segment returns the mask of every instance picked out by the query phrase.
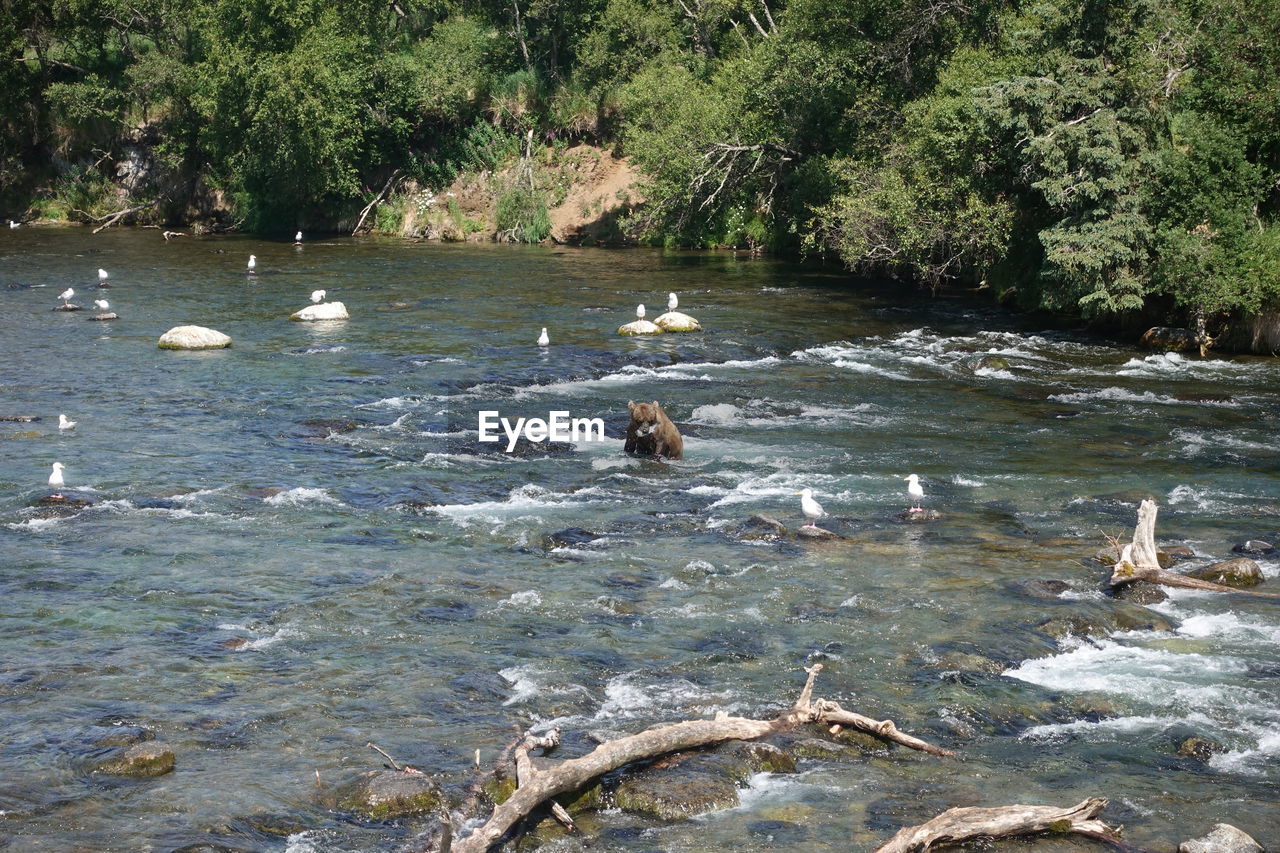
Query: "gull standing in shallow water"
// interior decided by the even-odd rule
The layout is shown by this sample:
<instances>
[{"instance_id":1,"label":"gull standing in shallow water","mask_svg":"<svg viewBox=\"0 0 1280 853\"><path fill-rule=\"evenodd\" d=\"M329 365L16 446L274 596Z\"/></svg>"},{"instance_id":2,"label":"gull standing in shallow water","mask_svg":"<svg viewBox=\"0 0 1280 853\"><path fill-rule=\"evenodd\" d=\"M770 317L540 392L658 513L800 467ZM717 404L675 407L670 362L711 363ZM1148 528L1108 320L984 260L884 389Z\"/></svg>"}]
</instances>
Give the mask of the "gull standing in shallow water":
<instances>
[{"instance_id":1,"label":"gull standing in shallow water","mask_svg":"<svg viewBox=\"0 0 1280 853\"><path fill-rule=\"evenodd\" d=\"M800 492L795 493L801 496L801 505L802 511L809 523L803 526L806 528L816 528L815 520L826 515L822 507L813 497L812 489L806 488Z\"/></svg>"},{"instance_id":2,"label":"gull standing in shallow water","mask_svg":"<svg viewBox=\"0 0 1280 853\"><path fill-rule=\"evenodd\" d=\"M537 345L545 347L549 345L549 338L546 327L542 327L540 336L537 340Z\"/></svg>"},{"instance_id":3,"label":"gull standing in shallow water","mask_svg":"<svg viewBox=\"0 0 1280 853\"><path fill-rule=\"evenodd\" d=\"M908 492L912 499L913 503L910 511L916 512L921 511L920 501L924 498L925 494L921 485L917 474L912 474L904 478L908 483Z\"/></svg>"},{"instance_id":4,"label":"gull standing in shallow water","mask_svg":"<svg viewBox=\"0 0 1280 853\"><path fill-rule=\"evenodd\" d=\"M66 414L59 414L59 422L58 426L59 430L64 430L76 428L77 422L67 419Z\"/></svg>"},{"instance_id":5,"label":"gull standing in shallow water","mask_svg":"<svg viewBox=\"0 0 1280 853\"><path fill-rule=\"evenodd\" d=\"M68 288L60 294L59 297L63 302L64 306L68 305L71 298L76 294L73 288Z\"/></svg>"},{"instance_id":6,"label":"gull standing in shallow water","mask_svg":"<svg viewBox=\"0 0 1280 853\"><path fill-rule=\"evenodd\" d=\"M52 463L52 471L48 479L48 485L53 488L57 491L52 497L61 497L60 491L64 484L64 480L62 472L65 466L59 462Z\"/></svg>"},{"instance_id":7,"label":"gull standing in shallow water","mask_svg":"<svg viewBox=\"0 0 1280 853\"><path fill-rule=\"evenodd\" d=\"M326 298L326 291L323 289L319 289L311 292L311 299L312 303L320 303Z\"/></svg>"},{"instance_id":8,"label":"gull standing in shallow water","mask_svg":"<svg viewBox=\"0 0 1280 853\"><path fill-rule=\"evenodd\" d=\"M302 245L302 236L303 236L301 231L297 231L295 235L295 245Z\"/></svg>"},{"instance_id":9,"label":"gull standing in shallow water","mask_svg":"<svg viewBox=\"0 0 1280 853\"><path fill-rule=\"evenodd\" d=\"M255 274L256 266L256 255L250 254L247 265L247 274Z\"/></svg>"}]
</instances>

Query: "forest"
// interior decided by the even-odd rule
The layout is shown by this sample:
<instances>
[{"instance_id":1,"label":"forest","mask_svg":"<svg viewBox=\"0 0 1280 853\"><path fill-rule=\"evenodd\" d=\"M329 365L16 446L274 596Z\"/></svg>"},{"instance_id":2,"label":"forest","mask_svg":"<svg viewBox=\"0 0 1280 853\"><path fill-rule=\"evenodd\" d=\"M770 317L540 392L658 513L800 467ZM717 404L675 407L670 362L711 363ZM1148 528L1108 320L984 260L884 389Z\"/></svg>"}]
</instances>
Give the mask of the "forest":
<instances>
[{"instance_id":1,"label":"forest","mask_svg":"<svg viewBox=\"0 0 1280 853\"><path fill-rule=\"evenodd\" d=\"M962 284L1019 305L1108 322L1134 314L1215 326L1275 306L1280 288L1280 0L732 0L5 0L0 30L10 61L0 67L0 212L15 220L97 221L123 206L138 209L130 221L181 225L203 220L264 234L336 228L399 178L431 194L466 172L484 173L583 140L627 156L642 176L643 197L619 227L642 243L690 247L734 246L838 261L853 270L933 287ZM529 181L513 181L498 198L498 221L514 239L544 240L548 191L529 172Z\"/></svg>"}]
</instances>

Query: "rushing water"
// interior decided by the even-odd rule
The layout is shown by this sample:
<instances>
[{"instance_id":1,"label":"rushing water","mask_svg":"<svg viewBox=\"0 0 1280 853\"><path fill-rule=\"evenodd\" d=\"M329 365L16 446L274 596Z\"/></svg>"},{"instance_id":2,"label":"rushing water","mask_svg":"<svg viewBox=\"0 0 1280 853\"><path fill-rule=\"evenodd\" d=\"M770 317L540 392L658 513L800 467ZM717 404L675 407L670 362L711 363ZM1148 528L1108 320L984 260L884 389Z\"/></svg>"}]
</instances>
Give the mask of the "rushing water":
<instances>
[{"instance_id":1,"label":"rushing water","mask_svg":"<svg viewBox=\"0 0 1280 853\"><path fill-rule=\"evenodd\" d=\"M595 850L863 850L948 806L1113 799L1105 815L1137 843L1165 849L1224 820L1280 845L1280 613L1275 600L1178 592L1156 607L1175 627L1054 640L1034 628L1049 618L1108 612L1093 554L1106 534L1129 532L1142 493L1160 501L1159 538L1191 544L1203 563L1280 529L1280 361L1152 355L1034 327L989 309L872 288L829 271L739 256L318 240L299 248L238 238L162 240L156 231L24 230L7 232L0 248L0 415L41 415L39 423L0 423L0 839L14 850L169 850L201 842L248 850L401 851L421 827L360 821L317 805L316 788L381 763L367 741L437 776L457 798L475 754L491 762L516 727L564 727L567 755L590 749L589 739L717 711L769 717L794 699L808 662L825 662L817 692L960 752L943 761L902 750L869 759L803 762L799 775L754 776L740 807L669 825L613 812L601 817ZM477 411L544 417L553 409L607 420L608 441L509 454L476 441ZM95 738L120 723L150 727L177 752L177 771L154 780L116 783L87 771ZM627 400L660 400L685 431L686 459L669 465L622 454ZM745 541L734 532L753 513L802 524L796 491L808 486L849 540L833 543ZM641 301L657 314L672 290L707 332L630 340L613 334ZM186 322L215 327L235 339L229 350L182 354L155 348L163 330ZM34 509L53 461L65 463L68 488L98 503L66 518ZM286 319L317 287L349 306L349 323L299 324ZM51 310L68 284L82 306L105 294L121 319L106 324ZM908 472L921 474L936 523L901 523ZM1178 742L1196 733L1228 748L1206 763L1176 756ZM543 535L574 526L602 536L558 547ZM1062 596L1038 596L1027 581L1067 581ZM112 290L93 289L98 266L111 271ZM243 273L249 252L258 254L258 276ZM59 411L79 424L59 433ZM1280 560L1261 561L1274 583ZM552 346L533 345L544 325Z\"/></svg>"}]
</instances>

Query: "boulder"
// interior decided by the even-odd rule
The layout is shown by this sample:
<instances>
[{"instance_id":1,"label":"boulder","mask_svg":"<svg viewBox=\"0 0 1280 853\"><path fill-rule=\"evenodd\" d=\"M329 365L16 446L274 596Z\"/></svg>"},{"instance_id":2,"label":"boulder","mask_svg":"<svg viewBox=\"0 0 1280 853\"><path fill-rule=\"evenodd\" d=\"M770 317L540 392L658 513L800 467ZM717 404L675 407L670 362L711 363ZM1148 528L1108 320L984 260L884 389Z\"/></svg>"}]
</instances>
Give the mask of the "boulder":
<instances>
[{"instance_id":1,"label":"boulder","mask_svg":"<svg viewBox=\"0 0 1280 853\"><path fill-rule=\"evenodd\" d=\"M548 551L563 547L573 547L590 543L601 538L601 535L579 527L571 527L559 531L544 534L542 542L543 548Z\"/></svg>"},{"instance_id":2,"label":"boulder","mask_svg":"<svg viewBox=\"0 0 1280 853\"><path fill-rule=\"evenodd\" d=\"M1267 556L1275 553L1276 549L1271 543L1259 540L1250 540L1236 545L1230 550L1235 553L1259 556Z\"/></svg>"},{"instance_id":3,"label":"boulder","mask_svg":"<svg viewBox=\"0 0 1280 853\"><path fill-rule=\"evenodd\" d=\"M173 771L175 764L174 751L167 745L158 741L145 741L128 747L100 762L94 772L117 776L140 777L150 777L162 775Z\"/></svg>"},{"instance_id":4,"label":"boulder","mask_svg":"<svg viewBox=\"0 0 1280 853\"><path fill-rule=\"evenodd\" d=\"M1198 346L1195 333L1189 329L1170 327L1153 327L1143 334L1140 340L1140 344L1147 349L1168 352L1198 351Z\"/></svg>"},{"instance_id":5,"label":"boulder","mask_svg":"<svg viewBox=\"0 0 1280 853\"><path fill-rule=\"evenodd\" d=\"M908 523L925 523L940 520L943 516L939 511L929 508L923 508L918 510L912 509L905 510L897 514L896 518L901 521Z\"/></svg>"},{"instance_id":6,"label":"boulder","mask_svg":"<svg viewBox=\"0 0 1280 853\"><path fill-rule=\"evenodd\" d=\"M299 321L348 320L349 316L344 304L338 301L309 305L290 315L290 320Z\"/></svg>"},{"instance_id":7,"label":"boulder","mask_svg":"<svg viewBox=\"0 0 1280 853\"><path fill-rule=\"evenodd\" d=\"M385 769L366 772L345 785L338 793L337 804L339 808L360 813L377 820L386 820L411 815L441 812L445 809L444 797L437 785L426 774Z\"/></svg>"},{"instance_id":8,"label":"boulder","mask_svg":"<svg viewBox=\"0 0 1280 853\"><path fill-rule=\"evenodd\" d=\"M1178 853L1263 853L1263 847L1243 831L1229 824L1219 823L1205 836L1199 839L1182 843L1178 848Z\"/></svg>"},{"instance_id":9,"label":"boulder","mask_svg":"<svg viewBox=\"0 0 1280 853\"><path fill-rule=\"evenodd\" d=\"M59 305L52 309L54 311L69 312L81 310L81 306L70 303Z\"/></svg>"},{"instance_id":10,"label":"boulder","mask_svg":"<svg viewBox=\"0 0 1280 853\"><path fill-rule=\"evenodd\" d=\"M802 526L796 530L796 538L811 541L830 541L843 539L844 537L832 531L819 527L812 527Z\"/></svg>"},{"instance_id":11,"label":"boulder","mask_svg":"<svg viewBox=\"0 0 1280 853\"><path fill-rule=\"evenodd\" d=\"M1009 360L1001 356L988 354L979 357L971 361L969 365L971 370L975 373L982 370L1007 370L1010 366Z\"/></svg>"},{"instance_id":12,"label":"boulder","mask_svg":"<svg viewBox=\"0 0 1280 853\"><path fill-rule=\"evenodd\" d=\"M1231 587L1242 588L1255 586L1263 582L1264 577L1258 564L1248 557L1241 557L1218 562L1187 572L1187 576Z\"/></svg>"},{"instance_id":13,"label":"boulder","mask_svg":"<svg viewBox=\"0 0 1280 853\"><path fill-rule=\"evenodd\" d=\"M1131 603L1141 605L1148 605L1167 600L1169 596L1160 585L1147 581L1134 581L1114 588L1112 593L1114 598Z\"/></svg>"},{"instance_id":14,"label":"boulder","mask_svg":"<svg viewBox=\"0 0 1280 853\"><path fill-rule=\"evenodd\" d=\"M665 332L696 332L702 330L701 323L691 316L677 311L668 311L655 319L653 323Z\"/></svg>"},{"instance_id":15,"label":"boulder","mask_svg":"<svg viewBox=\"0 0 1280 853\"><path fill-rule=\"evenodd\" d=\"M614 803L620 808L666 820L683 819L708 812L736 807L740 803L737 780L724 770L699 767L696 762L681 760L685 757L678 754L657 761L652 765L621 782L614 792Z\"/></svg>"},{"instance_id":16,"label":"boulder","mask_svg":"<svg viewBox=\"0 0 1280 853\"><path fill-rule=\"evenodd\" d=\"M1219 743L1210 739L1198 736L1191 736L1183 740L1179 745L1177 752L1179 757L1196 759L1203 762L1207 761L1215 754L1226 752L1226 747Z\"/></svg>"},{"instance_id":17,"label":"boulder","mask_svg":"<svg viewBox=\"0 0 1280 853\"><path fill-rule=\"evenodd\" d=\"M787 527L781 522L771 517L760 515L752 515L744 522L738 532L738 536L742 539L747 540L783 538L787 535Z\"/></svg>"},{"instance_id":18,"label":"boulder","mask_svg":"<svg viewBox=\"0 0 1280 853\"><path fill-rule=\"evenodd\" d=\"M64 492L60 494L43 496L35 500L32 505L38 507L64 507L81 508L94 505L96 501L91 497L76 493Z\"/></svg>"},{"instance_id":19,"label":"boulder","mask_svg":"<svg viewBox=\"0 0 1280 853\"><path fill-rule=\"evenodd\" d=\"M172 328L163 334L158 341L158 347L162 349L192 350L198 349L225 348L231 346L232 340L229 336L215 330L199 326L187 325Z\"/></svg>"},{"instance_id":20,"label":"boulder","mask_svg":"<svg viewBox=\"0 0 1280 853\"><path fill-rule=\"evenodd\" d=\"M654 323L646 320L639 319L623 325L618 328L617 333L621 335L630 336L650 335L663 333L663 329Z\"/></svg>"},{"instance_id":21,"label":"boulder","mask_svg":"<svg viewBox=\"0 0 1280 853\"><path fill-rule=\"evenodd\" d=\"M100 313L87 318L90 321L109 321L118 319L118 315L113 312L108 312L104 313Z\"/></svg>"}]
</instances>

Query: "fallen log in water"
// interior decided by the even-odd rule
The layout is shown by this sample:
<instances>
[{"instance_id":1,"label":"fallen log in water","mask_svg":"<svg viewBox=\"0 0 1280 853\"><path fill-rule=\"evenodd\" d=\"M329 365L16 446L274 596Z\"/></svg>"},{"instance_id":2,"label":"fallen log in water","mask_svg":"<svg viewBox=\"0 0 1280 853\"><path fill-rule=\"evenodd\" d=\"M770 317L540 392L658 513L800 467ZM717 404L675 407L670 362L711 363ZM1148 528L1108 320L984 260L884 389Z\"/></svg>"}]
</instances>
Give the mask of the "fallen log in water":
<instances>
[{"instance_id":1,"label":"fallen log in water","mask_svg":"<svg viewBox=\"0 0 1280 853\"><path fill-rule=\"evenodd\" d=\"M602 744L585 756L561 762L549 769L537 769L528 755L534 748L551 749L559 743L558 729L543 737L526 734L514 751L518 786L508 799L496 806L488 819L471 833L453 842L452 853L484 853L500 841L515 825L552 797L579 789L600 776L631 763L652 759L669 753L709 746L731 740L753 740L807 723L856 728L892 742L937 756L951 756L952 752L900 731L891 720L879 721L845 710L835 701L812 698L813 684L822 664L806 669L808 680L793 706L773 720L759 720L718 714L715 719L685 721L662 726ZM568 822L568 815L557 813L557 818Z\"/></svg>"},{"instance_id":2,"label":"fallen log in water","mask_svg":"<svg viewBox=\"0 0 1280 853\"><path fill-rule=\"evenodd\" d=\"M1043 806L1015 805L993 808L961 807L949 809L926 823L899 830L889 842L877 849L876 853L914 853L945 845L956 844L975 839L994 839L1045 833L1063 834L1074 833L1123 847L1119 827L1112 827L1095 818L1109 802L1103 798L1091 798L1067 809Z\"/></svg>"},{"instance_id":3,"label":"fallen log in water","mask_svg":"<svg viewBox=\"0 0 1280 853\"><path fill-rule=\"evenodd\" d=\"M1144 581L1176 587L1219 592L1239 593L1267 597L1280 597L1275 593L1264 592L1222 585L1166 570L1159 566L1154 531L1158 508L1152 500L1143 500L1139 507L1137 524L1131 542L1123 546L1108 583L1112 588L1139 581Z\"/></svg>"}]
</instances>

